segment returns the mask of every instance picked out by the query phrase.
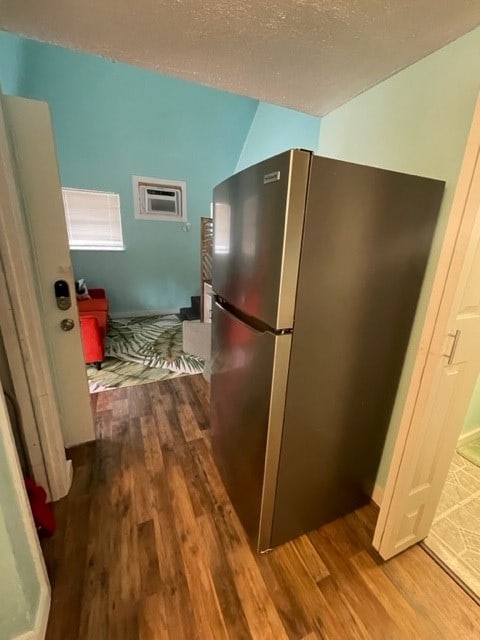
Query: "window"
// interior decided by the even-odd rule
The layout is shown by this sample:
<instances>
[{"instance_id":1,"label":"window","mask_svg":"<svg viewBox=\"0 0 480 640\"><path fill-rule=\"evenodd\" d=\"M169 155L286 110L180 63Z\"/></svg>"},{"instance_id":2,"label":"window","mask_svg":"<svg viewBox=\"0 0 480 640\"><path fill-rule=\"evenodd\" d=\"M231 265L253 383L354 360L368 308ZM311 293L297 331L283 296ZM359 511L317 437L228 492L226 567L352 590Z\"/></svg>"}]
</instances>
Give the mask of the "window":
<instances>
[{"instance_id":1,"label":"window","mask_svg":"<svg viewBox=\"0 0 480 640\"><path fill-rule=\"evenodd\" d=\"M122 231L120 205L120 199L118 194L114 193L66 188L62 189L70 250L124 250Z\"/></svg>"}]
</instances>

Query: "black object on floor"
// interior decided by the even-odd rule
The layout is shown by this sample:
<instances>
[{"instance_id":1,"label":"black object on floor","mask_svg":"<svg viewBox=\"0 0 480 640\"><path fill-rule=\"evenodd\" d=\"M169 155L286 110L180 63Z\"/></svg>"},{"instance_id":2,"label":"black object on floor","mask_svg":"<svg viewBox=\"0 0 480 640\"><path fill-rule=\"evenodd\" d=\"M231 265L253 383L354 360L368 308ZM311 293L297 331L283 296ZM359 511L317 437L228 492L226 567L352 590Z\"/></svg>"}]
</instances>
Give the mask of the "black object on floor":
<instances>
[{"instance_id":1,"label":"black object on floor","mask_svg":"<svg viewBox=\"0 0 480 640\"><path fill-rule=\"evenodd\" d=\"M196 320L200 319L200 296L191 296L191 307L187 307L181 308L179 312L179 316L182 321L188 320L188 321L192 320Z\"/></svg>"}]
</instances>

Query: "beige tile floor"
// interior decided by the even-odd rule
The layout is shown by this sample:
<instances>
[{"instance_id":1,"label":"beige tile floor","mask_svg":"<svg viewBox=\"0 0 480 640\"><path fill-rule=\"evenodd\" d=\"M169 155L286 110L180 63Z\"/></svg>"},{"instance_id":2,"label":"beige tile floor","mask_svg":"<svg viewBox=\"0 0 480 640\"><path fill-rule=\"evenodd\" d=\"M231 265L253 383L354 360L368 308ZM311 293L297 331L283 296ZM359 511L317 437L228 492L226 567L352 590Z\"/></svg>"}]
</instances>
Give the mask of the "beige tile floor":
<instances>
[{"instance_id":1,"label":"beige tile floor","mask_svg":"<svg viewBox=\"0 0 480 640\"><path fill-rule=\"evenodd\" d=\"M468 587L480 597L480 468L455 453L430 534L424 542Z\"/></svg>"}]
</instances>

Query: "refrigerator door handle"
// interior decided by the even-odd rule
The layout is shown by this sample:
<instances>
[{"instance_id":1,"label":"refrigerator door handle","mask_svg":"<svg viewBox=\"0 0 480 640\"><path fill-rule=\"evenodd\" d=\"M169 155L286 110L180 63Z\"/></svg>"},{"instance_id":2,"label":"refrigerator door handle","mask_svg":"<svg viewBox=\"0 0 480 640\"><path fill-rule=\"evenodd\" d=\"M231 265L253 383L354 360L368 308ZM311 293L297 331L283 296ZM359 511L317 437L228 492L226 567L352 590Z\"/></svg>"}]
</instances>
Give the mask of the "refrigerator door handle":
<instances>
[{"instance_id":1,"label":"refrigerator door handle","mask_svg":"<svg viewBox=\"0 0 480 640\"><path fill-rule=\"evenodd\" d=\"M230 309L230 305L220 302L216 296L213 303L220 309L228 316L235 321L239 323L248 329L258 334L263 334L269 332L273 332L268 330L270 329L254 319L249 319L249 321L243 318L243 314L235 313Z\"/></svg>"}]
</instances>

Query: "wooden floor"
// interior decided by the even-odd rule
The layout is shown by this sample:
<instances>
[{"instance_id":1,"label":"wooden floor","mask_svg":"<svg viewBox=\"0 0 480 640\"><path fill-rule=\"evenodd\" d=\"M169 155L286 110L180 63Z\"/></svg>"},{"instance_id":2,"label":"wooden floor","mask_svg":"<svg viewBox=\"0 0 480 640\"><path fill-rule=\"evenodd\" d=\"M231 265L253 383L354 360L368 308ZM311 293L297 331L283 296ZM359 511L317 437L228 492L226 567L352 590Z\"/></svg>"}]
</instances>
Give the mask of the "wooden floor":
<instances>
[{"instance_id":1,"label":"wooden floor","mask_svg":"<svg viewBox=\"0 0 480 640\"><path fill-rule=\"evenodd\" d=\"M480 609L418 546L387 563L382 563L370 546L375 517L374 507L367 507L262 556L252 554L211 459L208 435L208 388L201 376L191 376L92 395L98 438L97 444L82 446L71 451L75 472L71 494L57 504L58 534L43 545L53 587L51 612L47 640L192 640L241 639L270 640L330 638L335 640L452 639L480 638Z\"/></svg>"}]
</instances>

